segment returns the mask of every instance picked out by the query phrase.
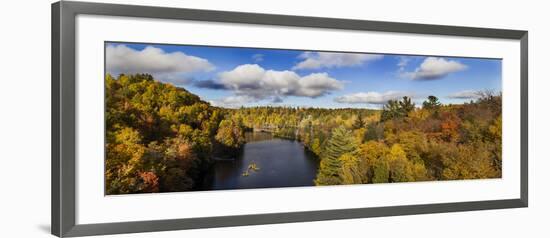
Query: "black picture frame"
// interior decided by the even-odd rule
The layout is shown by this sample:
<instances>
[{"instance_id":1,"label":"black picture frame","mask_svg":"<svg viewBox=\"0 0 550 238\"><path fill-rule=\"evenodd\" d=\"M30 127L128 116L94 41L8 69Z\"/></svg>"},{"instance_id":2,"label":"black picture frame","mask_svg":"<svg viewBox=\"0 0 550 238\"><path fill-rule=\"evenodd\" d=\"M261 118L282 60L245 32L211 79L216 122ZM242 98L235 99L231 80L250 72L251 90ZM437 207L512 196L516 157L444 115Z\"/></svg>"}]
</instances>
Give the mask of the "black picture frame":
<instances>
[{"instance_id":1,"label":"black picture frame","mask_svg":"<svg viewBox=\"0 0 550 238\"><path fill-rule=\"evenodd\" d=\"M51 87L52 93L52 129L51 170L52 174L51 209L51 233L60 237L67 237L125 233L235 226L344 219L449 212L528 207L528 31L418 24L357 20L248 13L126 5L62 1L52 4L52 53L51 57L52 63ZM91 224L76 224L75 219L76 215L75 198L76 193L75 148L76 131L75 114L75 17L80 14L203 21L226 23L237 23L334 29L458 36L516 40L520 41L521 79L521 166L520 199L515 199L398 206L280 213L160 220Z\"/></svg>"}]
</instances>

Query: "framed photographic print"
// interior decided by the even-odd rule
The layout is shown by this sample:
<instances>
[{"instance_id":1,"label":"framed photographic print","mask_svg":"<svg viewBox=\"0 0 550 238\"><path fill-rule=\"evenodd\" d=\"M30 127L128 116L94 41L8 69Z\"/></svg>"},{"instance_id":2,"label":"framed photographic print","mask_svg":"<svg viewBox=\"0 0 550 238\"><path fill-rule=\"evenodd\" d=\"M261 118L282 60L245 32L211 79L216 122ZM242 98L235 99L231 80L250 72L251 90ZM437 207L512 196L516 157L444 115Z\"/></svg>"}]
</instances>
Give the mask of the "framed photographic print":
<instances>
[{"instance_id":1,"label":"framed photographic print","mask_svg":"<svg viewBox=\"0 0 550 238\"><path fill-rule=\"evenodd\" d=\"M522 207L527 207L527 31L230 12L62 1L52 5L52 234L62 237L356 218Z\"/></svg>"}]
</instances>

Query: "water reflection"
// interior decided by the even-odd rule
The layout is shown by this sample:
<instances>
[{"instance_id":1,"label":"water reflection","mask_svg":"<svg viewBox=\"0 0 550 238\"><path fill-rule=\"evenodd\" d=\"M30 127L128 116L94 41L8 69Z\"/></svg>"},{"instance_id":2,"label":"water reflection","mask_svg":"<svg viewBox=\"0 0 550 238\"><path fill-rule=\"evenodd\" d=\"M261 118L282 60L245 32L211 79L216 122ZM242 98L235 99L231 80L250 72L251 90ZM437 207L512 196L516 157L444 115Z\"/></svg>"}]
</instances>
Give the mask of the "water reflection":
<instances>
[{"instance_id":1,"label":"water reflection","mask_svg":"<svg viewBox=\"0 0 550 238\"><path fill-rule=\"evenodd\" d=\"M270 133L260 132L247 132L245 136L247 140L242 152L236 160L222 160L216 161L208 177L202 190L240 189L249 188L294 187L295 186L312 186L318 169L319 163L316 156L307 151L300 142L278 138L274 138Z\"/></svg>"}]
</instances>

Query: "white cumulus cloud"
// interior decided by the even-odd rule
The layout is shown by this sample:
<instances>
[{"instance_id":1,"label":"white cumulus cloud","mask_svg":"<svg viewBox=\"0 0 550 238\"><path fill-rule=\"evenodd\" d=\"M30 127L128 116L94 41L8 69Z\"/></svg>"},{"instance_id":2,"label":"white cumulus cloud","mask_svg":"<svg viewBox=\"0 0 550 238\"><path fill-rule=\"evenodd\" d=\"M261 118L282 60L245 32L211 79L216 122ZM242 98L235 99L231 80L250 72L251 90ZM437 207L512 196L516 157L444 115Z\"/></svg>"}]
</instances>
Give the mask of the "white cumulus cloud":
<instances>
[{"instance_id":1,"label":"white cumulus cloud","mask_svg":"<svg viewBox=\"0 0 550 238\"><path fill-rule=\"evenodd\" d=\"M462 71L467 69L467 66L457 61L444 59L445 58L431 57L427 57L418 68L417 68L412 72L405 72L404 75L414 80L431 80L440 79L452 73Z\"/></svg>"},{"instance_id":2,"label":"white cumulus cloud","mask_svg":"<svg viewBox=\"0 0 550 238\"><path fill-rule=\"evenodd\" d=\"M296 96L309 97L313 98L325 95L334 90L338 90L343 87L343 83L331 77L326 73L313 73L303 77L291 71L286 70L282 71L270 70L266 70L255 64L245 64L237 67L230 71L219 73L220 83L228 89L232 90L239 95L247 95L259 99L263 99L273 97Z\"/></svg>"},{"instance_id":3,"label":"white cumulus cloud","mask_svg":"<svg viewBox=\"0 0 550 238\"><path fill-rule=\"evenodd\" d=\"M384 104L391 100L396 100L400 99L405 96L411 97L415 96L410 92L396 91L388 91L383 93L377 92L362 92L351 94L344 95L336 98L335 97L334 101L339 103L360 104Z\"/></svg>"},{"instance_id":4,"label":"white cumulus cloud","mask_svg":"<svg viewBox=\"0 0 550 238\"><path fill-rule=\"evenodd\" d=\"M214 106L220 107L231 108L238 108L242 106L247 103L254 102L255 100L254 98L244 95L238 95L236 96L231 96L215 100L210 101L210 104Z\"/></svg>"},{"instance_id":5,"label":"white cumulus cloud","mask_svg":"<svg viewBox=\"0 0 550 238\"><path fill-rule=\"evenodd\" d=\"M297 64L291 69L295 70L310 69L329 68L346 67L357 66L367 62L377 60L383 58L383 55L371 54L342 53L326 52L306 52L299 56L304 60Z\"/></svg>"},{"instance_id":6,"label":"white cumulus cloud","mask_svg":"<svg viewBox=\"0 0 550 238\"><path fill-rule=\"evenodd\" d=\"M216 81L200 84L198 84L199 87L228 90L235 95L213 102L214 105L224 105L254 102L267 99L275 103L281 103L285 97L290 96L315 98L329 94L333 91L343 89L343 83L331 77L326 73L313 73L305 76L301 76L294 72L286 70L282 71L272 70L267 70L256 64L245 64L236 67L232 70L220 73Z\"/></svg>"},{"instance_id":7,"label":"white cumulus cloud","mask_svg":"<svg viewBox=\"0 0 550 238\"><path fill-rule=\"evenodd\" d=\"M126 46L122 44L118 45L108 45L106 48L106 71L114 74L123 73L148 73L162 80L177 84L186 83L190 81L186 74L197 72L207 72L213 70L214 66L207 60L199 57L188 55L180 51L172 52L165 52L163 49L152 46L148 46L141 50L137 50Z\"/></svg>"},{"instance_id":8,"label":"white cumulus cloud","mask_svg":"<svg viewBox=\"0 0 550 238\"><path fill-rule=\"evenodd\" d=\"M465 91L461 91L453 93L449 95L448 94L448 98L459 99L476 99L480 97L481 95L479 91L471 90L463 90Z\"/></svg>"}]
</instances>

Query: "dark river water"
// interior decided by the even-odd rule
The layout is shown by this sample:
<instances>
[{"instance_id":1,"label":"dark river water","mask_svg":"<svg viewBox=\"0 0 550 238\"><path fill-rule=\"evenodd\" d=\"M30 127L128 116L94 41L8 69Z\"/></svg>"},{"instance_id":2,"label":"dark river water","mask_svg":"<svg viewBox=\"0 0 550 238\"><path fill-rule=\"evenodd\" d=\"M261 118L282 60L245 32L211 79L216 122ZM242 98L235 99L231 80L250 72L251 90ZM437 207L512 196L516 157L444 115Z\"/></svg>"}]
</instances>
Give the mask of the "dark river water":
<instances>
[{"instance_id":1,"label":"dark river water","mask_svg":"<svg viewBox=\"0 0 550 238\"><path fill-rule=\"evenodd\" d=\"M234 160L217 160L209 174L202 189L203 190L241 189L252 188L291 187L300 186L312 186L318 170L319 162L316 156L306 150L300 142L291 140L276 138L269 133L261 132L246 132L247 143L244 146L242 153Z\"/></svg>"}]
</instances>

